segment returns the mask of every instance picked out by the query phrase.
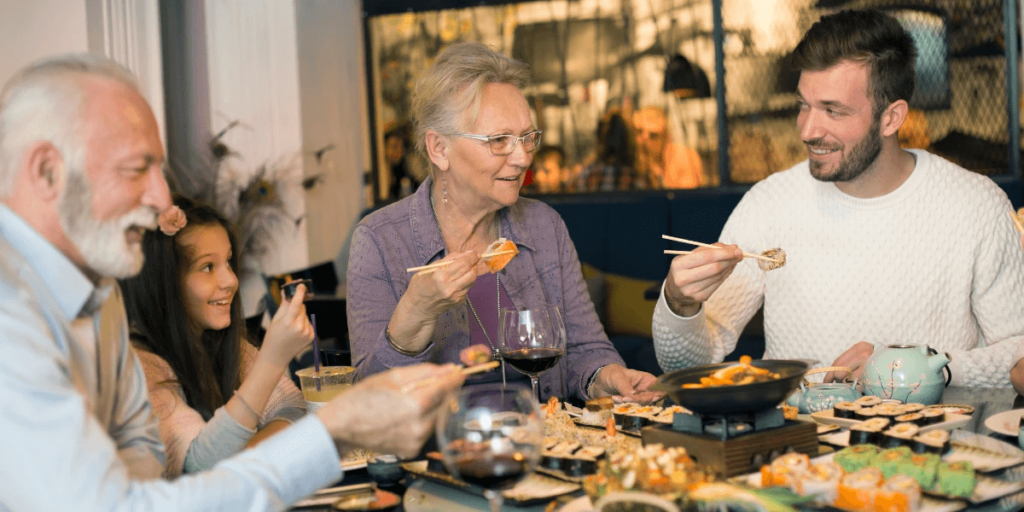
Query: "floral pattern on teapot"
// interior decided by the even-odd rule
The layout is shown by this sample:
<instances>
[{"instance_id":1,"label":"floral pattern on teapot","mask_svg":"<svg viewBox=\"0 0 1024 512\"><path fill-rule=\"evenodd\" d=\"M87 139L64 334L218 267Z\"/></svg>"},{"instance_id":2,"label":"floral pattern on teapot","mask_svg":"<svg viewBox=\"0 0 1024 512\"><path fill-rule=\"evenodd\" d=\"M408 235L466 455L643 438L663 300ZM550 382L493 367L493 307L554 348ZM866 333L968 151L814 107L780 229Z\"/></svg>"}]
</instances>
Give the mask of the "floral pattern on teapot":
<instances>
[{"instance_id":1,"label":"floral pattern on teapot","mask_svg":"<svg viewBox=\"0 0 1024 512\"><path fill-rule=\"evenodd\" d=\"M877 396L884 399L896 399L905 403L911 402L929 405L938 403L941 398L945 383L942 370L950 361L942 354L929 355L928 346L893 345L887 346L876 342L874 352L864 364L863 382L865 394Z\"/></svg>"},{"instance_id":2,"label":"floral pattern on teapot","mask_svg":"<svg viewBox=\"0 0 1024 512\"><path fill-rule=\"evenodd\" d=\"M853 401L860 397L861 393L856 389L856 380L852 383L818 383L812 384L808 387L801 383L800 389L794 392L787 401L788 405L798 407L801 414L809 414L833 408L837 403L845 401Z\"/></svg>"}]
</instances>

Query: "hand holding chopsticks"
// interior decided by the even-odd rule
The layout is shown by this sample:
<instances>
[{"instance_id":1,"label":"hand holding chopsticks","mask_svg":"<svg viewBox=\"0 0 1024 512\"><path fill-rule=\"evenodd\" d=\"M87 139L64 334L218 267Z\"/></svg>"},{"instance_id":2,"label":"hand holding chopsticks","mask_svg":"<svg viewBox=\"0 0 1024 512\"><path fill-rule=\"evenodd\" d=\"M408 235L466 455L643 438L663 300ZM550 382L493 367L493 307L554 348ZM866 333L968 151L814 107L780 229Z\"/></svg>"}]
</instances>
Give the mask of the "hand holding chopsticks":
<instances>
[{"instance_id":1,"label":"hand holding chopsticks","mask_svg":"<svg viewBox=\"0 0 1024 512\"><path fill-rule=\"evenodd\" d=\"M716 249L721 247L709 244L688 240L667 235L662 235L663 239L684 243L697 246ZM782 263L778 260L759 255L743 252L743 256L746 258L754 258L765 261L775 263ZM670 252L666 249L665 254L675 254L675 252ZM679 251L680 254L685 254L689 252Z\"/></svg>"},{"instance_id":2,"label":"hand holding chopsticks","mask_svg":"<svg viewBox=\"0 0 1024 512\"><path fill-rule=\"evenodd\" d=\"M501 362L493 360L482 364L461 368L461 372L463 376L467 376L485 372L498 368ZM415 390L435 380L436 380L434 376L426 379L416 380L405 384L401 389L403 393Z\"/></svg>"},{"instance_id":3,"label":"hand holding chopsticks","mask_svg":"<svg viewBox=\"0 0 1024 512\"><path fill-rule=\"evenodd\" d=\"M408 268L406 272L417 272L422 275L428 274L457 261L458 257L450 260L441 261L422 266ZM479 258L483 259L487 259L502 255L514 253L516 251L509 250L505 250L482 254Z\"/></svg>"},{"instance_id":4,"label":"hand holding chopsticks","mask_svg":"<svg viewBox=\"0 0 1024 512\"><path fill-rule=\"evenodd\" d=\"M1014 212L1011 207L1009 214L1017 231L1020 235L1024 236L1024 224L1019 217L1015 211Z\"/></svg>"}]
</instances>

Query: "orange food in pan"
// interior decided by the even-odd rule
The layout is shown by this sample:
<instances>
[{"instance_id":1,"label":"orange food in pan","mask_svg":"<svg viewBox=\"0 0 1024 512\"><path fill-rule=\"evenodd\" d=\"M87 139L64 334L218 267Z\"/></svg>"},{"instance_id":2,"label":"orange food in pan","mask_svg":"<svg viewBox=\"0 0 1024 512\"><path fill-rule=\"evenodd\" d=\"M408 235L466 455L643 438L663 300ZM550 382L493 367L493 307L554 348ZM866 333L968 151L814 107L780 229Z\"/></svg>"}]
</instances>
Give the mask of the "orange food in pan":
<instances>
[{"instance_id":1,"label":"orange food in pan","mask_svg":"<svg viewBox=\"0 0 1024 512\"><path fill-rule=\"evenodd\" d=\"M681 385L685 389L693 389L723 386L748 384L773 380L782 377L778 373L752 366L750 357L745 355L740 358L739 364L723 368L707 377L702 377L699 383L689 383Z\"/></svg>"}]
</instances>

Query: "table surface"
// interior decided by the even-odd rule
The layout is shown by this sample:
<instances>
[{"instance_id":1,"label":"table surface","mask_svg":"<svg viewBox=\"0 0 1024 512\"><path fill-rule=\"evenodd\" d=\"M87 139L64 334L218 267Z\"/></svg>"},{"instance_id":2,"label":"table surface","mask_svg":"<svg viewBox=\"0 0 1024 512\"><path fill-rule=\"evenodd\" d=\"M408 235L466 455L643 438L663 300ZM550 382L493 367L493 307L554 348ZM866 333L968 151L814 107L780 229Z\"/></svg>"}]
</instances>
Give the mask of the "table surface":
<instances>
[{"instance_id":1,"label":"table surface","mask_svg":"<svg viewBox=\"0 0 1024 512\"><path fill-rule=\"evenodd\" d=\"M953 433L954 439L968 444L991 445L992 439L1010 443L1015 450L1017 439L995 433L984 426L984 421L991 416L1011 409L1024 408L1024 397L1020 397L1011 389L988 389L952 387L946 389L941 403L970 405L975 408L970 422ZM1024 509L1024 491L1003 498L969 508L966 510L989 512L1009 512ZM473 496L459 491L446 489L446 499L461 495L463 499L462 504L466 509L487 510L486 503L481 497ZM1024 464L989 474L993 476L1011 481L1024 481ZM370 481L365 471L348 472L341 485L349 485ZM405 482L410 484L418 496L429 496L440 488L437 484L425 485L419 483ZM314 512L333 510L329 507L305 508L295 510ZM401 494L406 494L406 486L395 486L386 489ZM532 509L524 509L505 507L509 510L519 511ZM399 506L398 511L404 510Z\"/></svg>"}]
</instances>

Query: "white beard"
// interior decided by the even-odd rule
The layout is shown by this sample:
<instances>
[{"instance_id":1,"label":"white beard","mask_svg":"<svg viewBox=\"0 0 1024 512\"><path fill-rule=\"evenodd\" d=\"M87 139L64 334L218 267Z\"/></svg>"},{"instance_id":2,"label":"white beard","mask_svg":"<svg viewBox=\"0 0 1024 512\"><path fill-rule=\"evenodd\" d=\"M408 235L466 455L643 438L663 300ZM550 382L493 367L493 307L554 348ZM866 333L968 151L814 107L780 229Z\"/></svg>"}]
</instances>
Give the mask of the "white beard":
<instances>
[{"instance_id":1,"label":"white beard","mask_svg":"<svg viewBox=\"0 0 1024 512\"><path fill-rule=\"evenodd\" d=\"M62 226L68 238L76 247L90 270L102 276L121 279L134 276L142 269L144 258L140 242L129 243L126 237L126 230L133 226L141 227L152 230L157 226L157 213L150 207L141 206L118 218L102 221L96 219L92 211L93 192L87 178L80 173L70 171L60 202L59 212Z\"/></svg>"}]
</instances>

